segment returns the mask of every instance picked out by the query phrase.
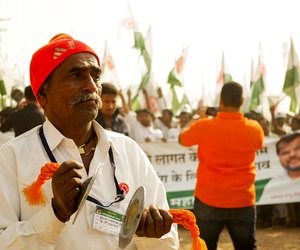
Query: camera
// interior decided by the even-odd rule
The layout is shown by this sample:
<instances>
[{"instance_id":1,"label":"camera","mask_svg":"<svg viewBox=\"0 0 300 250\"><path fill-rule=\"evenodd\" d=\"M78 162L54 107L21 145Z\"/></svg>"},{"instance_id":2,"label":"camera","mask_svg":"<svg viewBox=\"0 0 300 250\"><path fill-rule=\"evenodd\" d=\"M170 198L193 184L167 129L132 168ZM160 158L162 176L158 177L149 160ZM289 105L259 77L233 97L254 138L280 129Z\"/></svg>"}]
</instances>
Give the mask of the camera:
<instances>
[{"instance_id":1,"label":"camera","mask_svg":"<svg viewBox=\"0 0 300 250\"><path fill-rule=\"evenodd\" d=\"M218 111L219 111L219 108L217 107L207 107L206 114L208 116L216 116Z\"/></svg>"}]
</instances>

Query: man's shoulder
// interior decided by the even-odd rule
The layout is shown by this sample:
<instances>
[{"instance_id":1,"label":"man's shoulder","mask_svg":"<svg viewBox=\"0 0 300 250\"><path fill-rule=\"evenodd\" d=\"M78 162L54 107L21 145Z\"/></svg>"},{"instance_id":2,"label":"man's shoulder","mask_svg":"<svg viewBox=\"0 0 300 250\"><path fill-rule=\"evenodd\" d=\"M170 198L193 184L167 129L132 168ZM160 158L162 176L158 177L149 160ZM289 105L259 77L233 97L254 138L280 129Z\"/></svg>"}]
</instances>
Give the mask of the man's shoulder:
<instances>
[{"instance_id":1,"label":"man's shoulder","mask_svg":"<svg viewBox=\"0 0 300 250\"><path fill-rule=\"evenodd\" d=\"M110 139L114 142L119 142L124 141L126 143L130 143L134 142L134 140L128 136L123 134L123 133L113 131L109 130L105 130L105 132Z\"/></svg>"},{"instance_id":2,"label":"man's shoulder","mask_svg":"<svg viewBox=\"0 0 300 250\"><path fill-rule=\"evenodd\" d=\"M36 127L20 135L9 140L1 146L1 150L2 152L8 149L8 148L12 149L19 148L19 149L24 147L29 148L36 148L38 144L36 143L39 139L38 130L40 126L36 126Z\"/></svg>"},{"instance_id":3,"label":"man's shoulder","mask_svg":"<svg viewBox=\"0 0 300 250\"><path fill-rule=\"evenodd\" d=\"M246 126L250 128L251 129L258 130L262 130L262 128L260 124L255 120L253 120L245 118L245 122Z\"/></svg>"},{"instance_id":4,"label":"man's shoulder","mask_svg":"<svg viewBox=\"0 0 300 250\"><path fill-rule=\"evenodd\" d=\"M121 133L116 132L108 130L105 131L110 141L118 148L129 150L129 151L139 147L138 143L130 137Z\"/></svg>"}]
</instances>

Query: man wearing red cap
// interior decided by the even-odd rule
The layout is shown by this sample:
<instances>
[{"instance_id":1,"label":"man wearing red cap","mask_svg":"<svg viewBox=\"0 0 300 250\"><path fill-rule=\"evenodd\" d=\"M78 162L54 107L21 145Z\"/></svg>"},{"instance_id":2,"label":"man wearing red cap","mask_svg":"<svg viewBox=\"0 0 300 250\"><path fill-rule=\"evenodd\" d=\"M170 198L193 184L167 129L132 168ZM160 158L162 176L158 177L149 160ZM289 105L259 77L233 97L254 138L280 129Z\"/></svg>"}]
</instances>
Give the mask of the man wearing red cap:
<instances>
[{"instance_id":1,"label":"man wearing red cap","mask_svg":"<svg viewBox=\"0 0 300 250\"><path fill-rule=\"evenodd\" d=\"M32 88L37 99L44 110L47 118L44 124L33 129L4 145L0 151L0 249L118 249L118 235L120 227L115 218L105 217L110 227L100 223L97 211L104 209L124 215L131 198L138 187L144 186L146 190L145 206L140 223L136 231L136 236L125 249L178 249L177 229L172 223L172 219L167 202L164 188L145 154L133 140L121 134L105 130L94 120L101 105L100 64L97 54L87 45L65 34L59 34L33 55L30 66L30 77ZM39 176L37 183L42 184L48 179L45 173L39 175L42 166L51 161L61 164L53 175L51 181L45 183L43 187L47 201L45 206L29 204L23 193L24 188L31 184ZM99 171L89 194L94 199L86 201L74 224L71 223L78 208L78 201L83 181L93 176L100 165ZM128 192L126 196L123 189L125 185Z\"/></svg>"}]
</instances>

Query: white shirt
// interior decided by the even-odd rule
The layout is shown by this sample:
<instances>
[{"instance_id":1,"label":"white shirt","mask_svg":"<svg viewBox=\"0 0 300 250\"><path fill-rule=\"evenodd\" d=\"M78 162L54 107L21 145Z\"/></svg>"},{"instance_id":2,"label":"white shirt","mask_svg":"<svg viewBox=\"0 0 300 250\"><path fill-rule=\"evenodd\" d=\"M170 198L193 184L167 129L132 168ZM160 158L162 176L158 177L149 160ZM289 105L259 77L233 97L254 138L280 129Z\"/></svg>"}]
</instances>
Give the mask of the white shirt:
<instances>
[{"instance_id":1,"label":"white shirt","mask_svg":"<svg viewBox=\"0 0 300 250\"><path fill-rule=\"evenodd\" d=\"M164 137L167 137L168 130L171 128L169 128L158 118L156 118L154 122L154 128L158 129L162 131Z\"/></svg>"},{"instance_id":2,"label":"white shirt","mask_svg":"<svg viewBox=\"0 0 300 250\"><path fill-rule=\"evenodd\" d=\"M132 113L134 112L131 112L125 116L125 120L126 120L130 127L130 131L129 136L135 140L137 142L145 142L145 139L148 138L152 141L156 141L161 139L162 137L163 139L163 134L161 130L157 129L155 129L151 126L147 127L143 126L136 118L136 116Z\"/></svg>"},{"instance_id":3,"label":"white shirt","mask_svg":"<svg viewBox=\"0 0 300 250\"><path fill-rule=\"evenodd\" d=\"M284 203L295 202L295 200L299 200L300 198L299 185L300 187L300 177L293 179L289 177L286 170L283 170L281 174L279 174L271 179L267 184L264 189L261 199L261 204L273 204Z\"/></svg>"},{"instance_id":4,"label":"white shirt","mask_svg":"<svg viewBox=\"0 0 300 250\"><path fill-rule=\"evenodd\" d=\"M13 131L9 131L5 132L0 132L0 146L5 143L9 140L15 137L15 135Z\"/></svg>"},{"instance_id":5,"label":"white shirt","mask_svg":"<svg viewBox=\"0 0 300 250\"><path fill-rule=\"evenodd\" d=\"M48 199L46 207L36 206L29 206L22 193L23 188L36 180L42 166L50 161L43 147L38 134L39 126L2 145L0 151L0 249L26 249L30 250L59 249L78 249L82 250L89 249L118 249L118 237L98 231L92 228L95 205L87 200L74 225L72 224L74 213L69 222L65 223L60 222L53 213L51 202L52 194L51 179L42 186ZM129 185L129 192L123 201L116 203L115 208L124 213L135 190L141 185L145 186L146 192L145 206L154 204L161 208L169 209L166 198L166 192L154 169L145 154L133 140L121 134L103 130L97 123L93 121L93 126L98 138L98 143L88 172L91 177L100 163L101 167L90 193L91 196L101 201L113 201L116 194L112 168L109 161L108 148L112 147L116 168L115 174L119 183L124 182ZM47 120L43 126L46 139L53 154L59 163L72 159L82 163L77 147L73 141L65 137ZM147 238L135 236L126 249L178 249L178 242L177 227L173 225L171 231L160 239ZM88 178L86 171L83 168L81 172L83 181Z\"/></svg>"},{"instance_id":6,"label":"white shirt","mask_svg":"<svg viewBox=\"0 0 300 250\"><path fill-rule=\"evenodd\" d=\"M179 126L169 129L169 130L167 134L167 137L168 141L178 141L178 138L181 131L180 125L177 125Z\"/></svg>"}]
</instances>

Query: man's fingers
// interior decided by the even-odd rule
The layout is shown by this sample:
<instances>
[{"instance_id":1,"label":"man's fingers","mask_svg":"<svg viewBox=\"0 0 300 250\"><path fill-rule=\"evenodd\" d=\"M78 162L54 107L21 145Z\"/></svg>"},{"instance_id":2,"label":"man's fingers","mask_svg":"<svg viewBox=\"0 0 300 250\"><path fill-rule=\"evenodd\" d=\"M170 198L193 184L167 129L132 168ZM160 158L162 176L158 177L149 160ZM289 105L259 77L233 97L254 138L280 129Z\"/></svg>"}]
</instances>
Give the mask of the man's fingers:
<instances>
[{"instance_id":1,"label":"man's fingers","mask_svg":"<svg viewBox=\"0 0 300 250\"><path fill-rule=\"evenodd\" d=\"M150 210L149 211L147 214L145 229L145 236L148 237L155 237L155 232L156 232L154 220L153 220Z\"/></svg>"},{"instance_id":2,"label":"man's fingers","mask_svg":"<svg viewBox=\"0 0 300 250\"><path fill-rule=\"evenodd\" d=\"M141 237L145 236L146 224L147 217L148 213L148 209L146 208L145 208L141 216L141 217L138 228L137 227L136 234Z\"/></svg>"},{"instance_id":3,"label":"man's fingers","mask_svg":"<svg viewBox=\"0 0 300 250\"><path fill-rule=\"evenodd\" d=\"M145 208L142 215L136 234L139 236L143 236L153 238L159 238L170 231L173 222L173 218L171 214L166 210L160 209L153 205L152 204L149 208Z\"/></svg>"},{"instance_id":4,"label":"man's fingers","mask_svg":"<svg viewBox=\"0 0 300 250\"><path fill-rule=\"evenodd\" d=\"M72 178L68 180L63 184L63 188L67 196L68 194L68 193L74 189L76 189L80 190L80 189L82 186L82 181L78 178Z\"/></svg>"},{"instance_id":5,"label":"man's fingers","mask_svg":"<svg viewBox=\"0 0 300 250\"><path fill-rule=\"evenodd\" d=\"M170 232L171 227L173 222L173 217L170 212L166 211L168 210L159 209L160 214L163 218L164 224L162 235L166 234L166 233Z\"/></svg>"},{"instance_id":6,"label":"man's fingers","mask_svg":"<svg viewBox=\"0 0 300 250\"><path fill-rule=\"evenodd\" d=\"M75 178L80 179L82 178L82 176L80 172L80 170L72 168L62 174L59 173L52 177L53 180L56 181L62 182L64 183L71 179Z\"/></svg>"},{"instance_id":7,"label":"man's fingers","mask_svg":"<svg viewBox=\"0 0 300 250\"><path fill-rule=\"evenodd\" d=\"M67 198L67 202L68 200L71 204L71 202L76 202L73 204L77 204L78 203L78 199L80 192L80 188L74 188L72 189L68 192L66 194Z\"/></svg>"},{"instance_id":8,"label":"man's fingers","mask_svg":"<svg viewBox=\"0 0 300 250\"><path fill-rule=\"evenodd\" d=\"M160 213L159 209L156 207L152 205L149 207L150 215L148 216L149 226L149 233L154 235L152 237L160 238L163 234L164 228L164 220ZM147 232L148 230L148 222L147 224Z\"/></svg>"},{"instance_id":9,"label":"man's fingers","mask_svg":"<svg viewBox=\"0 0 300 250\"><path fill-rule=\"evenodd\" d=\"M83 165L75 161L67 161L63 162L60 166L55 172L53 175L62 175L69 171L73 169L82 169L83 167Z\"/></svg>"}]
</instances>

